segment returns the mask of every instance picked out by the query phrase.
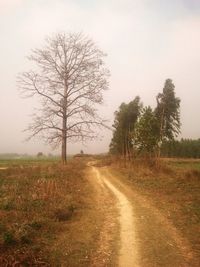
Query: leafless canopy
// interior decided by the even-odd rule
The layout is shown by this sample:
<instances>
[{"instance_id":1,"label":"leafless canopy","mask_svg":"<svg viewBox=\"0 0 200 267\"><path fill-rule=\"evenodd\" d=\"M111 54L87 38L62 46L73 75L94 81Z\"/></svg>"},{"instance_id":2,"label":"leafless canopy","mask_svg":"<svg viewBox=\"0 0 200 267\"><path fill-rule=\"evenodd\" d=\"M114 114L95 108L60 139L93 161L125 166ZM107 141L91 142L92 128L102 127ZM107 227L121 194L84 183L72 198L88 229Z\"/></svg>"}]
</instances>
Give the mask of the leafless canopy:
<instances>
[{"instance_id":1,"label":"leafless canopy","mask_svg":"<svg viewBox=\"0 0 200 267\"><path fill-rule=\"evenodd\" d=\"M105 55L102 51L98 49L94 42L86 37L82 34L58 34L50 38L46 38L46 45L41 49L37 49L33 50L32 54L28 59L34 63L34 70L22 73L18 76L18 84L21 91L25 97L39 96L41 104L41 108L37 113L33 115L33 122L29 125L28 129L31 133L30 137L38 135L42 136L48 143L55 145L62 143L62 157L64 162L66 159L66 148L67 140L76 141L83 141L94 138L96 134L92 127L95 125L103 126L104 122L98 115L95 106L102 103L103 99L102 92L108 88L108 82L109 72L105 67L103 59Z\"/></svg>"}]
</instances>

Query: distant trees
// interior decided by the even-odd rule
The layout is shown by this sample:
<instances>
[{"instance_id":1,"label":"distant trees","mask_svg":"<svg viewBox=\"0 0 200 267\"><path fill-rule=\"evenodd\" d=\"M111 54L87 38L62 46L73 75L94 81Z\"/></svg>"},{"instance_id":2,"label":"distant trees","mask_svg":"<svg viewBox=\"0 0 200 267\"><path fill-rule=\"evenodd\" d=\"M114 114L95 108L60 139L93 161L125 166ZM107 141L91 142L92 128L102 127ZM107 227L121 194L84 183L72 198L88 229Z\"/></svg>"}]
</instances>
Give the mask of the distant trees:
<instances>
[{"instance_id":1,"label":"distant trees","mask_svg":"<svg viewBox=\"0 0 200 267\"><path fill-rule=\"evenodd\" d=\"M200 139L195 140L189 139L181 139L180 141L176 140L166 141L164 141L161 147L161 155L165 157L172 157L191 158L200 158Z\"/></svg>"},{"instance_id":2,"label":"distant trees","mask_svg":"<svg viewBox=\"0 0 200 267\"><path fill-rule=\"evenodd\" d=\"M125 157L130 157L133 151L132 135L134 130L135 124L140 114L141 109L142 107L142 103L140 102L140 98L137 96L134 100L127 104L123 103L120 105L119 110L115 112L115 117L113 126L114 130L113 133L113 137L110 144L110 151L111 153L123 155Z\"/></svg>"},{"instance_id":3,"label":"distant trees","mask_svg":"<svg viewBox=\"0 0 200 267\"><path fill-rule=\"evenodd\" d=\"M172 141L180 132L180 99L175 96L175 87L171 79L166 79L163 92L158 94L157 99L157 105L154 111L150 106L143 108L139 97L136 97L133 101L128 104L122 103L119 109L115 114L113 137L110 146L110 153L117 153L126 156L130 156L134 149L139 152L147 153L150 155L160 155L160 148L163 142Z\"/></svg>"},{"instance_id":4,"label":"distant trees","mask_svg":"<svg viewBox=\"0 0 200 267\"><path fill-rule=\"evenodd\" d=\"M108 88L108 82L109 72L106 68L103 59L105 55L95 44L92 40L81 34L73 34L58 34L52 37L46 38L46 45L40 49L35 49L29 59L35 65L35 69L19 75L18 82L20 89L26 97L38 96L41 104L41 108L37 113L33 115L33 122L29 125L28 129L31 133L30 138L39 135L48 143L57 146L61 143L62 151L62 160L65 164L67 155L67 142L72 141L83 141L95 138L97 134L94 130L93 126L104 126L104 120L98 116L95 105L102 104L103 100L102 92Z\"/></svg>"}]
</instances>

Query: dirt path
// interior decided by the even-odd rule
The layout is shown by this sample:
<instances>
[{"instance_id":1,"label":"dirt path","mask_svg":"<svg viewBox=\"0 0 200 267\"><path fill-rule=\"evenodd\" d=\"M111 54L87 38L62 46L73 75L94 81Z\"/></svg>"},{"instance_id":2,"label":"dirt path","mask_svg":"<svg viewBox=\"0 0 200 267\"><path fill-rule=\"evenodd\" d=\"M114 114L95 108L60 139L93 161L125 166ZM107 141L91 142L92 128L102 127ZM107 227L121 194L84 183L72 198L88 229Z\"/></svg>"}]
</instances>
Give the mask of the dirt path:
<instances>
[{"instance_id":1,"label":"dirt path","mask_svg":"<svg viewBox=\"0 0 200 267\"><path fill-rule=\"evenodd\" d=\"M131 204L125 195L118 190L110 181L103 176L101 174L101 178L109 189L113 192L117 199L118 203L117 202L118 207L120 228L120 244L121 244L119 260L119 267L124 266L129 267L138 266L137 259L137 246L135 236L135 227L133 209Z\"/></svg>"},{"instance_id":2,"label":"dirt path","mask_svg":"<svg viewBox=\"0 0 200 267\"><path fill-rule=\"evenodd\" d=\"M113 175L107 167L102 168L91 166L90 169L92 179L90 180L96 188L97 192L96 196L101 204L105 218L104 226L103 226L99 243L99 249L97 252L96 262L93 262L92 266L108 266L131 267L137 266L144 267L157 267L161 266L166 267L170 266L177 267L188 267L194 266L191 261L192 257L191 251L188 243L173 226L151 203L148 199L143 198L129 186ZM103 254L108 258L101 261ZM115 260L109 262L109 258L115 258Z\"/></svg>"},{"instance_id":3,"label":"dirt path","mask_svg":"<svg viewBox=\"0 0 200 267\"><path fill-rule=\"evenodd\" d=\"M135 229L134 214L132 205L125 195L112 184L96 167L92 167L92 171L94 176L93 179L96 179L96 182L100 185L102 190L106 192L107 188L111 192L114 197L114 203L113 203L117 210L117 215L115 212L115 218L111 218L114 219L115 223L119 224L120 239L119 242L120 245L119 248L117 264L120 267L133 267L138 266L138 256L136 240L135 233L136 235ZM101 240L101 246L103 245L105 248L105 244L102 243L102 237Z\"/></svg>"},{"instance_id":4,"label":"dirt path","mask_svg":"<svg viewBox=\"0 0 200 267\"><path fill-rule=\"evenodd\" d=\"M118 237L119 227L118 220L115 219L119 216L115 205L116 201L113 195L109 189L105 185L102 179L98 170L94 167L90 167L87 173L87 177L94 190L94 199L92 199L93 206L96 212L96 217L98 218L98 222L96 224L96 230L99 235L96 239L95 250L92 254L92 257L90 266L95 267L108 267L117 266L117 259L116 255L118 251Z\"/></svg>"}]
</instances>

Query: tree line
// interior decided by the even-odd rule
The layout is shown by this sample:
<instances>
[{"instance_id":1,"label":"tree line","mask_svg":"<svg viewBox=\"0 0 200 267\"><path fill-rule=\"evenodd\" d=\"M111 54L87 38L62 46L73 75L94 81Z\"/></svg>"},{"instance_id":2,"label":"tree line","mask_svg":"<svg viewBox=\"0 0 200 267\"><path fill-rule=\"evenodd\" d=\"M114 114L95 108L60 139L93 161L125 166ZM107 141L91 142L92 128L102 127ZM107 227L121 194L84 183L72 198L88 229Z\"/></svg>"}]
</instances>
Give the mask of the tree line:
<instances>
[{"instance_id":1,"label":"tree line","mask_svg":"<svg viewBox=\"0 0 200 267\"><path fill-rule=\"evenodd\" d=\"M200 158L200 139L195 140L189 139L183 139L179 140L172 140L163 142L161 149L161 155L165 157L172 157L191 158Z\"/></svg>"},{"instance_id":2,"label":"tree line","mask_svg":"<svg viewBox=\"0 0 200 267\"><path fill-rule=\"evenodd\" d=\"M175 87L171 79L167 79L164 84L163 91L156 96L157 105L153 110L150 106L144 107L138 95L135 99L127 104L123 102L115 113L115 117L113 127L113 136L110 145L110 153L114 154L118 154L130 159L135 154L146 154L152 156L160 156L163 143L174 140L180 132L180 100L175 93Z\"/></svg>"}]
</instances>

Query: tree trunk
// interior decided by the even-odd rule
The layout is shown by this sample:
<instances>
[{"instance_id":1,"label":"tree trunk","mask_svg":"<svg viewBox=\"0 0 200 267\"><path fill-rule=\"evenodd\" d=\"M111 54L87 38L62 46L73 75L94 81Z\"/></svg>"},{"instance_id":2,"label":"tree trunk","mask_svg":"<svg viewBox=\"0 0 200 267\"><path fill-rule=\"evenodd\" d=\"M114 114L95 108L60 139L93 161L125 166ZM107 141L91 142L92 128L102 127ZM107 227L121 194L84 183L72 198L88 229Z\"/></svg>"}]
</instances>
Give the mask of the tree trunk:
<instances>
[{"instance_id":1,"label":"tree trunk","mask_svg":"<svg viewBox=\"0 0 200 267\"><path fill-rule=\"evenodd\" d=\"M62 136L62 156L61 154L62 158L62 163L65 164L66 164L67 160L67 141L66 130L66 126L67 120L65 114L63 117L63 121Z\"/></svg>"},{"instance_id":2,"label":"tree trunk","mask_svg":"<svg viewBox=\"0 0 200 267\"><path fill-rule=\"evenodd\" d=\"M66 155L67 149L66 145L67 141L66 143L66 138L64 137L62 137L62 163L65 164L66 164L67 160L67 156Z\"/></svg>"},{"instance_id":3,"label":"tree trunk","mask_svg":"<svg viewBox=\"0 0 200 267\"><path fill-rule=\"evenodd\" d=\"M159 143L158 150L158 158L160 158L161 154L161 146L163 138L163 134L164 122L164 113L165 111L164 106L162 112L161 116L160 131Z\"/></svg>"},{"instance_id":4,"label":"tree trunk","mask_svg":"<svg viewBox=\"0 0 200 267\"><path fill-rule=\"evenodd\" d=\"M65 85L64 90L63 107L63 117L62 134L62 160L63 164L66 164L67 162L67 95L68 87L67 82L67 78L66 76L64 81ZM65 71L66 73L66 68ZM65 59L66 61L66 58Z\"/></svg>"}]
</instances>

